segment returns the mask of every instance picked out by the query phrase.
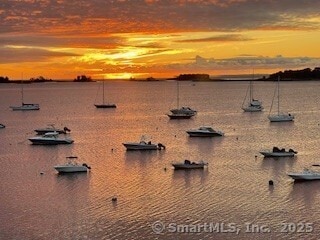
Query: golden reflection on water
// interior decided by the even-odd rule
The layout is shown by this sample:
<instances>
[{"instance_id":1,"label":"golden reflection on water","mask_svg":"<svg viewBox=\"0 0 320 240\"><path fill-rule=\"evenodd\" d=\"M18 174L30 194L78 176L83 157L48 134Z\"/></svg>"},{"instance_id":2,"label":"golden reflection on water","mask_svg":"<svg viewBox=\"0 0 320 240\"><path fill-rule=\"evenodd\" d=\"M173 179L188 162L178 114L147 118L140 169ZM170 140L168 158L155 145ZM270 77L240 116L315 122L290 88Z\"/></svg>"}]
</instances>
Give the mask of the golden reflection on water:
<instances>
[{"instance_id":1,"label":"golden reflection on water","mask_svg":"<svg viewBox=\"0 0 320 240\"><path fill-rule=\"evenodd\" d=\"M320 86L317 82L297 83L283 83L283 108L296 115L295 122L282 124L269 123L267 117L274 88L273 83L260 82L255 85L256 94L263 102L266 111L259 113L243 113L240 108L248 83L223 82L211 83L199 82L194 86L189 82L181 83L180 102L198 110L198 114L191 120L170 121L165 114L176 105L175 82L113 82L106 84L106 98L118 105L116 109L96 109L93 105L98 85L93 83L34 84L26 86L27 101L40 103L42 110L35 112L13 112L7 108L16 102L19 96L16 85L0 85L1 122L7 126L1 130L0 157L3 171L0 177L0 207L1 213L0 238L27 239L80 239L84 238L93 239L192 239L196 238L211 239L256 239L262 237L260 233L220 234L207 233L187 234L165 232L157 236L150 226L156 221L185 223L221 222L243 224L247 221L267 225L279 230L279 223L304 221L318 223L319 207L319 182L295 183L286 175L290 171L300 171L304 167L318 162L319 130L319 99L307 96L317 96ZM33 129L45 126L49 123L55 123L57 127L66 126L71 129L70 137L75 140L74 144L66 146L31 146L27 139L34 134ZM64 162L66 156L77 155L80 161L88 163L92 168L88 174L60 175L52 168L55 164ZM126 151L123 142L140 140L141 135L151 136L151 141L165 144L167 149L160 151ZM226 133L224 137L210 138L189 138L185 131L203 125L210 125ZM295 158L265 159L258 152L274 146L296 149L299 153ZM170 163L184 160L207 161L209 166L203 170L187 171L174 171ZM275 230L262 236L274 239L286 238L287 234ZM290 235L290 239L313 238L318 234L314 232L306 235L300 233ZM274 180L274 186L269 186L268 180ZM112 197L117 197L117 201L112 201Z\"/></svg>"}]
</instances>

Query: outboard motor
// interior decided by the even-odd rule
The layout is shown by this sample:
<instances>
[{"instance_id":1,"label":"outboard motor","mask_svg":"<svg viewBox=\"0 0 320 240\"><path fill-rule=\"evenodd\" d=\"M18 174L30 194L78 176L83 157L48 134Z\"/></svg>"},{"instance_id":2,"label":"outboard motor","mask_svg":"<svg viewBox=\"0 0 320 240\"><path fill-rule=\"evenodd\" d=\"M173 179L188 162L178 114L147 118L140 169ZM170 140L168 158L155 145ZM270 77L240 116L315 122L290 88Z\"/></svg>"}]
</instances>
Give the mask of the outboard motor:
<instances>
[{"instance_id":1,"label":"outboard motor","mask_svg":"<svg viewBox=\"0 0 320 240\"><path fill-rule=\"evenodd\" d=\"M167 148L163 145L164 144L159 143L158 144L158 148L159 150Z\"/></svg>"},{"instance_id":2,"label":"outboard motor","mask_svg":"<svg viewBox=\"0 0 320 240\"><path fill-rule=\"evenodd\" d=\"M88 168L89 169L90 169L92 168L85 163L83 163L82 166L84 166Z\"/></svg>"},{"instance_id":3,"label":"outboard motor","mask_svg":"<svg viewBox=\"0 0 320 240\"><path fill-rule=\"evenodd\" d=\"M63 129L65 133L70 132L72 131L68 128L66 127L63 128L65 129Z\"/></svg>"},{"instance_id":4,"label":"outboard motor","mask_svg":"<svg viewBox=\"0 0 320 240\"><path fill-rule=\"evenodd\" d=\"M289 149L289 152L292 152L296 154L299 152L292 150L294 149Z\"/></svg>"}]
</instances>

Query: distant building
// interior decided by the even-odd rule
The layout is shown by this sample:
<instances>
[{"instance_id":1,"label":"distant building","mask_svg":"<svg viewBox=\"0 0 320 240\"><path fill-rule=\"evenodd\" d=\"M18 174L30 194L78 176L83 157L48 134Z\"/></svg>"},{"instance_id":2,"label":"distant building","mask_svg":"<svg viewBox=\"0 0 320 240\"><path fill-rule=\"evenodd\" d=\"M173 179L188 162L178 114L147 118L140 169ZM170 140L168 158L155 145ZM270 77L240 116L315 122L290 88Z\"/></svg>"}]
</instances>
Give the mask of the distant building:
<instances>
[{"instance_id":1,"label":"distant building","mask_svg":"<svg viewBox=\"0 0 320 240\"><path fill-rule=\"evenodd\" d=\"M42 76L37 77L39 78L31 78L30 81L33 82L48 82L53 80L51 79L47 79Z\"/></svg>"},{"instance_id":2,"label":"distant building","mask_svg":"<svg viewBox=\"0 0 320 240\"><path fill-rule=\"evenodd\" d=\"M74 78L74 82L92 82L92 81L91 77L87 77L86 75L80 75L82 76L77 76L75 80Z\"/></svg>"}]
</instances>

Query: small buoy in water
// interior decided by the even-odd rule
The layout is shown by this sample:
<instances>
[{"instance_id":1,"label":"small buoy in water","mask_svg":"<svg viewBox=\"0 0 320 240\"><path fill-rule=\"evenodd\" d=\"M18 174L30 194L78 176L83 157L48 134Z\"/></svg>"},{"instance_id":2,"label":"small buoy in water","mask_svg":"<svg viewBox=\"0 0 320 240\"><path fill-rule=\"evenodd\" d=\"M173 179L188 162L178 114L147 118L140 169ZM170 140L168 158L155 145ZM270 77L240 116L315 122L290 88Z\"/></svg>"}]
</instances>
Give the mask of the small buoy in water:
<instances>
[{"instance_id":1,"label":"small buoy in water","mask_svg":"<svg viewBox=\"0 0 320 240\"><path fill-rule=\"evenodd\" d=\"M113 152L114 149L112 147L111 151Z\"/></svg>"},{"instance_id":2,"label":"small buoy in water","mask_svg":"<svg viewBox=\"0 0 320 240\"><path fill-rule=\"evenodd\" d=\"M112 197L112 202L116 202L117 201L117 197Z\"/></svg>"},{"instance_id":3,"label":"small buoy in water","mask_svg":"<svg viewBox=\"0 0 320 240\"><path fill-rule=\"evenodd\" d=\"M257 158L257 155L255 155L255 158Z\"/></svg>"},{"instance_id":4,"label":"small buoy in water","mask_svg":"<svg viewBox=\"0 0 320 240\"><path fill-rule=\"evenodd\" d=\"M269 185L273 185L274 184L272 180L269 180Z\"/></svg>"},{"instance_id":5,"label":"small buoy in water","mask_svg":"<svg viewBox=\"0 0 320 240\"><path fill-rule=\"evenodd\" d=\"M166 169L168 168L164 167L164 171L168 170Z\"/></svg>"},{"instance_id":6,"label":"small buoy in water","mask_svg":"<svg viewBox=\"0 0 320 240\"><path fill-rule=\"evenodd\" d=\"M40 175L43 175L44 173L45 172L40 172Z\"/></svg>"}]
</instances>

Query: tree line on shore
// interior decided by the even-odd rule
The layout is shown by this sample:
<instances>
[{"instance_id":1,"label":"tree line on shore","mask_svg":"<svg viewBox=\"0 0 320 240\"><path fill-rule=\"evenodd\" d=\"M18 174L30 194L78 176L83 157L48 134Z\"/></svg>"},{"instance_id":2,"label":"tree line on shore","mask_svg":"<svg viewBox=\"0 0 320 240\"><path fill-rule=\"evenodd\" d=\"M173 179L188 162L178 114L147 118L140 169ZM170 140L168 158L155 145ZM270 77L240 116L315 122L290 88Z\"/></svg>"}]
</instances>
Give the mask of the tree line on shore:
<instances>
[{"instance_id":1,"label":"tree line on shore","mask_svg":"<svg viewBox=\"0 0 320 240\"><path fill-rule=\"evenodd\" d=\"M287 80L285 81L296 80L320 80L320 67L317 67L312 70L310 68L306 68L301 70L286 70L282 72L282 71L272 74L267 78L270 80L276 80L280 77L281 80Z\"/></svg>"},{"instance_id":2,"label":"tree line on shore","mask_svg":"<svg viewBox=\"0 0 320 240\"><path fill-rule=\"evenodd\" d=\"M290 70L280 71L276 73L270 74L269 77L264 77L257 80L270 81L274 81L279 78L284 81L305 80L320 80L320 67L317 67L312 70L311 68L307 68L300 70ZM169 78L170 80L187 81L193 80L194 81L214 81L217 79L211 79L209 74L181 74L178 76L173 78ZM93 82L90 76L83 75L79 75L72 81L77 82ZM52 79L48 79L41 76L36 78L32 78L29 80L23 82L44 82L53 81ZM0 76L0 83L22 82L22 80L18 80L14 81L10 80L8 77ZM145 79L148 81L152 81L157 80L152 77ZM224 80L223 78L218 80Z\"/></svg>"}]
</instances>

